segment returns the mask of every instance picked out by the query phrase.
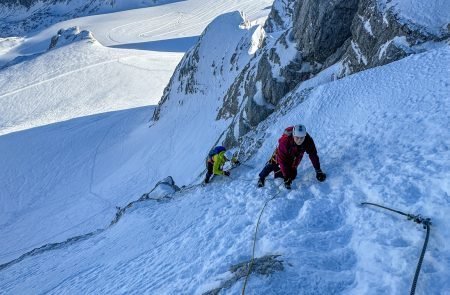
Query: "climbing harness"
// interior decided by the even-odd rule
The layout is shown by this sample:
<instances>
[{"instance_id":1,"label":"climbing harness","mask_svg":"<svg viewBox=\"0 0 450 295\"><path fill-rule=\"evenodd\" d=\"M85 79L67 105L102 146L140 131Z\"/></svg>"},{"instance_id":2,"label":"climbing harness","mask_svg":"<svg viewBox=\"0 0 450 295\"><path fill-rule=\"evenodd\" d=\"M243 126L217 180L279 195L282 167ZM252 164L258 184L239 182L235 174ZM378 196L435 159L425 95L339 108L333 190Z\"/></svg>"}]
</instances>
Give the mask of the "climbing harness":
<instances>
[{"instance_id":1,"label":"climbing harness","mask_svg":"<svg viewBox=\"0 0 450 295\"><path fill-rule=\"evenodd\" d=\"M254 235L253 242L252 256L249 265L248 269L243 286L241 295L244 295L249 276L250 275L254 260L255 249L256 245L256 240L261 217L268 203L279 196L282 191L280 189L278 193L277 193L266 201L260 212L257 222ZM277 187L280 188L281 184Z\"/></svg>"},{"instance_id":2,"label":"climbing harness","mask_svg":"<svg viewBox=\"0 0 450 295\"><path fill-rule=\"evenodd\" d=\"M401 211L392 209L381 205L369 202L362 202L361 205L370 205L378 207L406 216L408 220L411 220L416 223L422 224L424 229L426 229L426 236L417 266L410 292L410 295L414 295L420 271L424 257L428 242L429 238L430 231L432 223L430 218L425 218L420 215L407 214Z\"/></svg>"}]
</instances>

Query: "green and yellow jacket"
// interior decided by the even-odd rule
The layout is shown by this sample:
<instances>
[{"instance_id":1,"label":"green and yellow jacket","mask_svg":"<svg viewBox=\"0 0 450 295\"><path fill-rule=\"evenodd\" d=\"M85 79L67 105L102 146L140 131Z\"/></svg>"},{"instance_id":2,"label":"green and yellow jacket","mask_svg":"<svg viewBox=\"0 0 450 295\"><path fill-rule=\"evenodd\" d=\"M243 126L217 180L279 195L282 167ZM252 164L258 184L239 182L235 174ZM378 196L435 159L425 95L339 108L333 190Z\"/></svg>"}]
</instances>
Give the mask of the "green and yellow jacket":
<instances>
[{"instance_id":1,"label":"green and yellow jacket","mask_svg":"<svg viewBox=\"0 0 450 295\"><path fill-rule=\"evenodd\" d=\"M213 174L216 175L224 175L223 168L223 166L227 160L226 159L224 155L225 153L225 151L223 151L215 155L208 160L212 165L213 163ZM238 160L237 159L233 157L234 158L230 161L233 163L234 163Z\"/></svg>"},{"instance_id":2,"label":"green and yellow jacket","mask_svg":"<svg viewBox=\"0 0 450 295\"><path fill-rule=\"evenodd\" d=\"M216 175L223 175L224 173L222 169L224 164L225 164L226 160L225 155L224 157L225 151L223 151L219 153L210 158L210 161L213 165L213 174Z\"/></svg>"}]
</instances>

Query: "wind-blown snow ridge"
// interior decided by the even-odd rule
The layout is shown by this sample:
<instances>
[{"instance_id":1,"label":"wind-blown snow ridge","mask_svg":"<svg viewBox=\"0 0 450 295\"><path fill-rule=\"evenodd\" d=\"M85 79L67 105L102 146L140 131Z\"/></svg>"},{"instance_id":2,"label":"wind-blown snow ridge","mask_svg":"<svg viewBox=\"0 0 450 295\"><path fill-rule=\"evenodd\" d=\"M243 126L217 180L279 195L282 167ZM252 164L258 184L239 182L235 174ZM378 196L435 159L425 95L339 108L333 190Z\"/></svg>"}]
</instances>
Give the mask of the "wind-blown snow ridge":
<instances>
[{"instance_id":1,"label":"wind-blown snow ridge","mask_svg":"<svg viewBox=\"0 0 450 295\"><path fill-rule=\"evenodd\" d=\"M55 250L63 248L88 239L105 231L105 229L97 229L99 230L82 235L69 238L65 241L61 242L47 244L40 247L34 249L9 262L0 265L0 271L4 270L4 269L9 267L22 261L27 258L41 254L46 252Z\"/></svg>"},{"instance_id":2,"label":"wind-blown snow ridge","mask_svg":"<svg viewBox=\"0 0 450 295\"><path fill-rule=\"evenodd\" d=\"M180 190L175 184L172 178L170 176L157 183L151 191L142 195L138 200L131 202L122 208L118 207L115 218L110 223L108 227L100 229L81 235L69 238L62 242L52 243L41 246L25 253L13 260L6 263L0 264L0 271L15 264L20 262L29 257L38 255L48 251L51 251L63 248L85 240L102 233L118 222L123 217L127 210L128 210L137 204L144 201L153 200L157 201L170 200L172 195Z\"/></svg>"}]
</instances>

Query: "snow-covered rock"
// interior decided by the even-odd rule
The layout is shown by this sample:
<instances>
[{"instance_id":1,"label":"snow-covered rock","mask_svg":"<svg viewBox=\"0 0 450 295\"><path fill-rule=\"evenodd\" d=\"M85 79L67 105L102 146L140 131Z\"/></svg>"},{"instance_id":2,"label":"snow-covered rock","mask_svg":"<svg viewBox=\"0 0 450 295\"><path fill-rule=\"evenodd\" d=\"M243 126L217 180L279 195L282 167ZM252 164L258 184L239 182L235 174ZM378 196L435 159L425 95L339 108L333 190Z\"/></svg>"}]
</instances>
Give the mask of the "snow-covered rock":
<instances>
[{"instance_id":1,"label":"snow-covered rock","mask_svg":"<svg viewBox=\"0 0 450 295\"><path fill-rule=\"evenodd\" d=\"M203 106L209 109L218 109L224 105L223 96L234 80L251 58L249 51L252 47L251 37L257 28L256 26L249 28L244 15L236 11L219 16L209 24L200 37L196 45L187 52L177 67L165 90L153 119L158 120L169 109L181 108L186 104L196 100L197 107ZM231 113L235 113L238 107L235 103L226 105L223 117L229 118Z\"/></svg>"},{"instance_id":2,"label":"snow-covered rock","mask_svg":"<svg viewBox=\"0 0 450 295\"><path fill-rule=\"evenodd\" d=\"M264 28L265 32L271 33L279 31L283 31L290 28L292 25L292 19L294 16L294 9L296 0L275 0L272 5L270 13L265 23Z\"/></svg>"},{"instance_id":3,"label":"snow-covered rock","mask_svg":"<svg viewBox=\"0 0 450 295\"><path fill-rule=\"evenodd\" d=\"M86 40L90 43L96 42L96 40L91 32L86 30L82 30L78 27L71 27L71 28L59 30L56 35L52 37L51 42L49 46L49 50L64 46L78 41Z\"/></svg>"},{"instance_id":4,"label":"snow-covered rock","mask_svg":"<svg viewBox=\"0 0 450 295\"><path fill-rule=\"evenodd\" d=\"M264 27L266 31L262 48L256 52L228 90L225 99L225 105L243 105L238 109L234 108L232 113L238 116L227 134L227 143L235 144L241 136L256 126L272 112L284 96L305 81L327 69L327 82L353 73L386 64L412 54L426 50L427 43L447 40L450 36L448 26L450 15L444 8L444 1L439 1L423 10L422 17L414 17L425 3L421 1L409 7L399 3L394 4L376 0L328 1L305 1L293 2L281 0L275 2ZM439 20L432 21L436 12Z\"/></svg>"},{"instance_id":5,"label":"snow-covered rock","mask_svg":"<svg viewBox=\"0 0 450 295\"><path fill-rule=\"evenodd\" d=\"M175 182L171 176L169 176L164 179L158 182L155 186L146 196L146 198L151 199L162 199L171 195L180 190L180 189L175 183Z\"/></svg>"}]
</instances>

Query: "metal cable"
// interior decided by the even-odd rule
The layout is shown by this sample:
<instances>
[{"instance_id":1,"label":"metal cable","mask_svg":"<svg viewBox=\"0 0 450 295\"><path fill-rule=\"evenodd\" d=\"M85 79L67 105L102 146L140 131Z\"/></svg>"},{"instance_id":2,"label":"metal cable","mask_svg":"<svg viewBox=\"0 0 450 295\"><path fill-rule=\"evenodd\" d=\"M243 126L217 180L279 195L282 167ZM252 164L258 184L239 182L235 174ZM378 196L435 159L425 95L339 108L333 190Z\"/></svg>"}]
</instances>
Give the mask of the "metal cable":
<instances>
[{"instance_id":1,"label":"metal cable","mask_svg":"<svg viewBox=\"0 0 450 295\"><path fill-rule=\"evenodd\" d=\"M422 250L416 269L415 275L413 281L410 293L410 295L414 295L420 271L424 257L428 242L429 238L430 229L430 225L427 223L425 226L427 231L426 236Z\"/></svg>"},{"instance_id":2,"label":"metal cable","mask_svg":"<svg viewBox=\"0 0 450 295\"><path fill-rule=\"evenodd\" d=\"M385 209L405 216L410 220L414 221L415 223L422 224L427 231L425 240L417 266L410 292L410 295L414 295L418 279L423 261L425 254L429 238L431 227L431 222L430 218L425 218L420 215L407 214L401 211L392 209L378 204L367 202L362 202L361 205L371 205Z\"/></svg>"}]
</instances>

